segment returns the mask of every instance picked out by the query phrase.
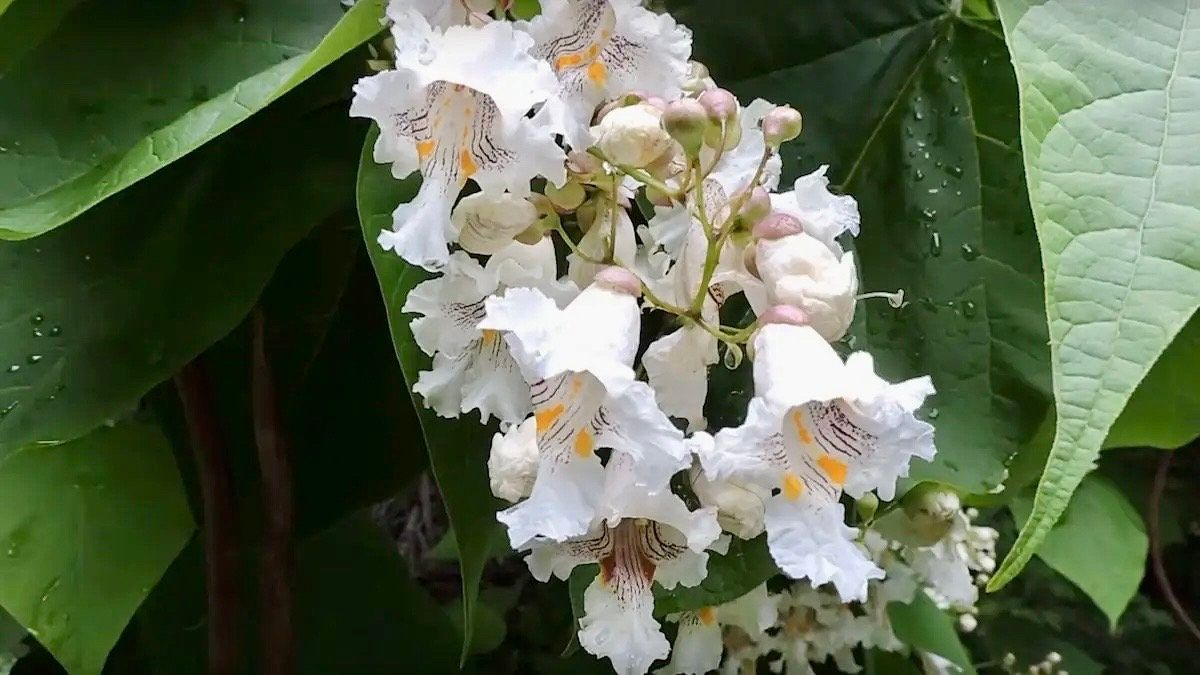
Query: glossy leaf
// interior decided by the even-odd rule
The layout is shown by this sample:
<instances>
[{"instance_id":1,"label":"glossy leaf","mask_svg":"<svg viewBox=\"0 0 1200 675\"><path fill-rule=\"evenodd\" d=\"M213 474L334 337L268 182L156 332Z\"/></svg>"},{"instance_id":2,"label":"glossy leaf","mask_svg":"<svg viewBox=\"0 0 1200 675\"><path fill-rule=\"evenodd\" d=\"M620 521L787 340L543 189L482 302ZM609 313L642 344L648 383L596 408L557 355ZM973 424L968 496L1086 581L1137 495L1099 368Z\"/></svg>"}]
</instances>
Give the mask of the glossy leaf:
<instances>
[{"instance_id":1,"label":"glossy leaf","mask_svg":"<svg viewBox=\"0 0 1200 675\"><path fill-rule=\"evenodd\" d=\"M995 590L1011 580L1047 536L1086 473L1092 469L1106 435L1138 385L1200 303L1200 194L1195 188L1200 175L1195 119L1200 113L1200 99L1194 92L1200 81L1200 8L1191 2L1093 3L1074 0L1000 0L997 4L1019 79L1026 172L1043 257L1057 423L1055 440L1028 519L1011 551L988 586Z\"/></svg>"},{"instance_id":2,"label":"glossy leaf","mask_svg":"<svg viewBox=\"0 0 1200 675\"><path fill-rule=\"evenodd\" d=\"M230 140L255 141L254 153L224 142L96 209L65 228L31 242L0 242L0 271L5 281L0 297L0 455L33 441L69 440L132 408L141 396L239 323L249 310L285 252L317 224L347 204L355 167L354 139L359 130L339 107L289 118L267 117Z\"/></svg>"},{"instance_id":3,"label":"glossy leaf","mask_svg":"<svg viewBox=\"0 0 1200 675\"><path fill-rule=\"evenodd\" d=\"M1105 614L1114 630L1121 615L1140 585L1145 569L1148 541L1141 515L1116 486L1100 475L1090 475L1081 483L1063 517L1049 533L1037 553L1040 558L1086 593ZM1010 508L1018 522L1025 520L1032 509L1032 497L1027 495L1012 501Z\"/></svg>"},{"instance_id":4,"label":"glossy leaf","mask_svg":"<svg viewBox=\"0 0 1200 675\"><path fill-rule=\"evenodd\" d=\"M464 639L463 658L469 653L475 621L473 616L484 564L490 555L497 502L491 495L486 465L492 430L469 417L453 420L441 418L423 405L419 395L413 394L413 404L417 407L430 462L455 533L463 585ZM373 263L388 314L394 348L410 390L421 370L429 368L429 360L414 342L409 325L411 318L400 311L410 290L428 277L425 272L406 263L393 253L385 251L376 243L379 232L391 225L391 213L399 203L416 193L416 178L401 182L392 177L389 167L374 163L371 152L377 132L373 130L366 138L360 160L357 195L364 240Z\"/></svg>"},{"instance_id":5,"label":"glossy leaf","mask_svg":"<svg viewBox=\"0 0 1200 675\"><path fill-rule=\"evenodd\" d=\"M962 669L963 675L974 675L975 671L970 655L960 641L953 621L949 615L940 609L922 592L918 592L910 604L894 603L888 605L887 612L894 632L898 640L914 649L936 654L951 661Z\"/></svg>"},{"instance_id":6,"label":"glossy leaf","mask_svg":"<svg viewBox=\"0 0 1200 675\"><path fill-rule=\"evenodd\" d=\"M343 16L338 4L300 0L255 0L214 4L146 3L135 0L91 0L74 10L50 37L6 71L0 82L0 99L10 103L0 117L0 239L22 239L48 232L230 129L380 31L381 0L363 0Z\"/></svg>"},{"instance_id":7,"label":"glossy leaf","mask_svg":"<svg viewBox=\"0 0 1200 675\"><path fill-rule=\"evenodd\" d=\"M0 538L6 554L0 557L0 602L74 675L100 674L108 653L142 601L189 539L194 527L170 447L157 427L140 423L123 423L62 445L31 444L0 457Z\"/></svg>"},{"instance_id":8,"label":"glossy leaf","mask_svg":"<svg viewBox=\"0 0 1200 675\"><path fill-rule=\"evenodd\" d=\"M710 552L706 578L697 587L678 586L668 592L659 586L655 586L655 615L661 615L716 606L736 600L760 585L779 572L768 550L765 534L753 540L733 539L727 553L723 555Z\"/></svg>"},{"instance_id":9,"label":"glossy leaf","mask_svg":"<svg viewBox=\"0 0 1200 675\"><path fill-rule=\"evenodd\" d=\"M1048 404L1047 352L1038 252L1027 202L1014 196L1024 192L1014 99L1017 87L1001 40L986 30L964 24L939 2L815 2L784 6L763 0L743 4L732 21L715 0L678 0L679 16L696 30L696 55L745 102L757 97L795 106L805 117L805 132L781 151L793 175L827 163L832 181L859 201L863 232L854 242L866 291L904 290L910 304L896 311L880 300L860 303L853 347L872 352L883 375L894 380L929 373L939 393L925 410L937 430L938 458L931 464L914 464L914 478L944 481L968 493L986 493L1002 480L1005 462L1034 431ZM746 395L751 386L744 382L720 386ZM717 402L712 413L722 422L720 410L738 407Z\"/></svg>"}]
</instances>

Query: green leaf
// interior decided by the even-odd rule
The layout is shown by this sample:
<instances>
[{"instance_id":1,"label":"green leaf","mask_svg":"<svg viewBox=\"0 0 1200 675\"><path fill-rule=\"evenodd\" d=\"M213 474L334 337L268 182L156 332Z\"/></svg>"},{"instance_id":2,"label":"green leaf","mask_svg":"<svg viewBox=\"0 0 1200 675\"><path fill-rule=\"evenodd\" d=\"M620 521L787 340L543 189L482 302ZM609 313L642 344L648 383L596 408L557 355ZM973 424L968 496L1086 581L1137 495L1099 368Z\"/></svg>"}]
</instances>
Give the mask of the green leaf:
<instances>
[{"instance_id":1,"label":"green leaf","mask_svg":"<svg viewBox=\"0 0 1200 675\"><path fill-rule=\"evenodd\" d=\"M1028 521L988 588L1001 588L1018 573L1067 507L1071 494L1094 464L1106 436L1140 381L1200 304L1200 221L1200 198L1193 118L1200 114L1200 99L1194 95L1200 69L1200 52L1192 47L1200 35L1200 8L1193 3L1085 3L1066 0L1000 0L997 4L1018 76L1026 173L1043 257L1055 404L1058 414L1055 440Z\"/></svg>"},{"instance_id":2,"label":"green leaf","mask_svg":"<svg viewBox=\"0 0 1200 675\"><path fill-rule=\"evenodd\" d=\"M342 17L337 3L305 0L254 0L206 5L146 3L135 0L91 0L70 14L46 41L7 70L0 80L0 99L11 103L0 118L0 239L25 239L56 228L113 194L159 170L236 125L380 31L381 0L363 0Z\"/></svg>"},{"instance_id":3,"label":"green leaf","mask_svg":"<svg viewBox=\"0 0 1200 675\"><path fill-rule=\"evenodd\" d=\"M874 353L881 373L892 380L930 374L939 393L925 408L937 431L938 458L931 464L915 463L913 479L944 481L967 493L985 493L1002 481L1005 462L1035 430L1048 404L1050 386L1038 249L1027 202L1016 197L1024 192L1014 100L1017 86L1002 41L989 31L962 23L941 2L822 1L787 5L760 0L740 4L736 18L730 19L717 0L675 0L682 18L696 30L696 53L745 103L757 96L796 107L805 116L805 133L782 149L786 168L805 173L827 162L832 180L859 201L863 232L854 242L865 291L904 290L910 305L896 311L880 300L860 304L853 346ZM748 383L727 385L730 390L748 392Z\"/></svg>"},{"instance_id":4,"label":"green leaf","mask_svg":"<svg viewBox=\"0 0 1200 675\"><path fill-rule=\"evenodd\" d=\"M716 606L736 600L765 582L777 573L778 569L768 550L765 534L753 540L733 539L726 555L710 553L706 578L697 586L689 588L680 586L668 591L659 586L655 586L655 615L661 615Z\"/></svg>"},{"instance_id":5,"label":"green leaf","mask_svg":"<svg viewBox=\"0 0 1200 675\"><path fill-rule=\"evenodd\" d=\"M484 564L490 556L497 503L491 495L486 465L492 430L473 419L446 420L425 407L419 396L413 395L413 403L417 408L433 472L446 506L448 518L455 533L463 585L464 636L463 659L469 654L475 622L473 616ZM400 312L408 293L428 276L423 270L409 265L392 253L384 251L377 243L379 232L391 226L391 213L400 202L416 194L417 180L398 181L392 177L389 167L374 163L371 150L378 132L373 129L364 141L359 167L357 197L363 234L379 283L388 315L395 352L411 391L420 371L429 367L429 360L416 345L409 327L410 318Z\"/></svg>"},{"instance_id":6,"label":"green leaf","mask_svg":"<svg viewBox=\"0 0 1200 675\"><path fill-rule=\"evenodd\" d=\"M936 654L951 661L962 668L963 675L974 675L975 671L969 654L962 644L955 629L954 622L945 612L941 610L922 592L918 592L910 604L894 603L888 604L887 611L894 632L898 640L914 649Z\"/></svg>"},{"instance_id":7,"label":"green leaf","mask_svg":"<svg viewBox=\"0 0 1200 675\"><path fill-rule=\"evenodd\" d=\"M69 226L31 242L0 242L0 269L5 279L0 302L0 454L34 441L69 440L132 408L141 396L239 323L252 306L283 254L315 225L345 206L353 180L355 136L360 132L339 107L284 119L270 114L239 133L85 215ZM239 142L254 142L251 153Z\"/></svg>"},{"instance_id":8,"label":"green leaf","mask_svg":"<svg viewBox=\"0 0 1200 675\"><path fill-rule=\"evenodd\" d=\"M39 0L0 0L0 75L28 51L36 46L57 27L61 20L82 0L58 0L51 2Z\"/></svg>"},{"instance_id":9,"label":"green leaf","mask_svg":"<svg viewBox=\"0 0 1200 675\"><path fill-rule=\"evenodd\" d=\"M1172 449L1184 446L1200 435L1200 316L1194 315L1159 358L1139 385L1109 432L1103 448L1130 447L1149 447Z\"/></svg>"},{"instance_id":10,"label":"green leaf","mask_svg":"<svg viewBox=\"0 0 1200 675\"><path fill-rule=\"evenodd\" d=\"M189 539L194 527L169 445L155 425L125 422L62 445L31 444L0 458L0 541L6 552L0 559L0 602L74 675L99 674L107 655L139 605Z\"/></svg>"},{"instance_id":11,"label":"green leaf","mask_svg":"<svg viewBox=\"0 0 1200 675\"><path fill-rule=\"evenodd\" d=\"M1090 475L1080 484L1062 518L1048 534L1036 554L1052 568L1072 582L1088 595L1105 614L1114 630L1121 615L1138 589L1145 569L1148 541L1142 517L1115 485L1099 475ZM1026 520L1033 508L1031 496L1025 495L1009 504L1017 522Z\"/></svg>"}]
</instances>

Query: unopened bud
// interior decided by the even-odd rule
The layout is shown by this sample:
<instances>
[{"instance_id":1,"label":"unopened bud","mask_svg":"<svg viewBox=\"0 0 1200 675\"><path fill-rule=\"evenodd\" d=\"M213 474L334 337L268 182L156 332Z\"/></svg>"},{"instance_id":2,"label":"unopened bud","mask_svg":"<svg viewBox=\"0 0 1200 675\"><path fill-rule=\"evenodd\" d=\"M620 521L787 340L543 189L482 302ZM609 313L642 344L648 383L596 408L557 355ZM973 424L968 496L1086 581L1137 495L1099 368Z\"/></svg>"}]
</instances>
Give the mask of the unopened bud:
<instances>
[{"instance_id":1,"label":"unopened bud","mask_svg":"<svg viewBox=\"0 0 1200 675\"><path fill-rule=\"evenodd\" d=\"M789 305L775 305L763 312L758 318L758 325L763 326L773 324L781 324L801 326L808 325L809 321L807 314L801 309L797 307Z\"/></svg>"},{"instance_id":2,"label":"unopened bud","mask_svg":"<svg viewBox=\"0 0 1200 675\"><path fill-rule=\"evenodd\" d=\"M737 99L727 90L718 88L705 91L701 93L697 100L704 108L710 121L716 124L731 123L736 119L739 107Z\"/></svg>"},{"instance_id":3,"label":"unopened bud","mask_svg":"<svg viewBox=\"0 0 1200 675\"><path fill-rule=\"evenodd\" d=\"M913 532L919 539L922 545L931 545L942 539L950 529L955 516L961 508L961 502L958 494L948 487L933 483L922 483L907 493L902 500L903 511L908 516Z\"/></svg>"},{"instance_id":4,"label":"unopened bud","mask_svg":"<svg viewBox=\"0 0 1200 675\"><path fill-rule=\"evenodd\" d=\"M725 125L709 125L704 137L704 144L711 148L718 149L729 150L735 147L740 143L742 136L742 130L740 125L736 124L727 124Z\"/></svg>"},{"instance_id":5,"label":"unopened bud","mask_svg":"<svg viewBox=\"0 0 1200 675\"><path fill-rule=\"evenodd\" d=\"M775 240L802 233L804 229L800 221L793 216L782 212L772 212L753 226L752 233L755 239Z\"/></svg>"},{"instance_id":6,"label":"unopened bud","mask_svg":"<svg viewBox=\"0 0 1200 675\"><path fill-rule=\"evenodd\" d=\"M458 243L469 252L487 255L495 253L512 241L516 236L535 224L538 219L538 208L529 201L506 192L497 194L479 192L463 198L454 208L451 219L458 232Z\"/></svg>"},{"instance_id":7,"label":"unopened bud","mask_svg":"<svg viewBox=\"0 0 1200 675\"><path fill-rule=\"evenodd\" d=\"M777 148L782 144L798 137L802 129L802 117L800 113L789 106L779 106L768 112L762 121L762 130L766 141L769 146Z\"/></svg>"},{"instance_id":8,"label":"unopened bud","mask_svg":"<svg viewBox=\"0 0 1200 675\"><path fill-rule=\"evenodd\" d=\"M752 228L771 214L771 206L770 195L766 189L761 186L756 186L743 204L738 215L745 226Z\"/></svg>"},{"instance_id":9,"label":"unopened bud","mask_svg":"<svg viewBox=\"0 0 1200 675\"><path fill-rule=\"evenodd\" d=\"M667 105L662 117L662 126L674 140L678 142L688 156L696 156L704 142L704 137L707 126L707 113L705 107L695 100L688 98L684 98L672 102Z\"/></svg>"},{"instance_id":10,"label":"unopened bud","mask_svg":"<svg viewBox=\"0 0 1200 675\"><path fill-rule=\"evenodd\" d=\"M671 138L660 123L663 113L653 106L642 102L634 105L618 108L607 114L591 131L596 140L596 144L608 159L615 164L640 168L650 163L671 147Z\"/></svg>"},{"instance_id":11,"label":"unopened bud","mask_svg":"<svg viewBox=\"0 0 1200 675\"><path fill-rule=\"evenodd\" d=\"M872 492L868 492L858 499L855 504L857 513L859 517L862 521L870 521L874 516L880 503L878 497Z\"/></svg>"},{"instance_id":12,"label":"unopened bud","mask_svg":"<svg viewBox=\"0 0 1200 675\"><path fill-rule=\"evenodd\" d=\"M585 151L578 150L568 153L566 166L569 172L578 176L590 176L600 172L603 168L601 160L593 155Z\"/></svg>"},{"instance_id":13,"label":"unopened bud","mask_svg":"<svg viewBox=\"0 0 1200 675\"><path fill-rule=\"evenodd\" d=\"M977 628L978 624L976 617L971 614L962 614L958 620L958 625L961 631L967 633L973 632Z\"/></svg>"},{"instance_id":14,"label":"unopened bud","mask_svg":"<svg viewBox=\"0 0 1200 675\"><path fill-rule=\"evenodd\" d=\"M586 191L580 183L574 180L568 180L560 189L550 184L546 185L544 191L545 195L557 209L565 212L574 210L581 205L586 197Z\"/></svg>"},{"instance_id":15,"label":"unopened bud","mask_svg":"<svg viewBox=\"0 0 1200 675\"><path fill-rule=\"evenodd\" d=\"M616 266L606 266L595 275L593 282L602 287L636 297L641 296L641 282L632 272L622 267Z\"/></svg>"}]
</instances>

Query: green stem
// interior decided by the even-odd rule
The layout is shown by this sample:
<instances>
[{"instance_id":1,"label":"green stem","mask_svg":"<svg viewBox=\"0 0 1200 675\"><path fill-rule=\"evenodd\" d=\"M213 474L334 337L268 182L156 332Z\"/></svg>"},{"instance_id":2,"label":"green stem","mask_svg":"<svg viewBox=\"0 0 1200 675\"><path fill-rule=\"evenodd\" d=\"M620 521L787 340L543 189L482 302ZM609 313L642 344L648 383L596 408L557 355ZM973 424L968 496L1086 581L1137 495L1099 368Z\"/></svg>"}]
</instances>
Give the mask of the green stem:
<instances>
[{"instance_id":1,"label":"green stem","mask_svg":"<svg viewBox=\"0 0 1200 675\"><path fill-rule=\"evenodd\" d=\"M583 252L567 233L560 223L552 227L552 231L556 232L567 246L571 252L583 260L595 264L606 264L605 261L595 258Z\"/></svg>"}]
</instances>

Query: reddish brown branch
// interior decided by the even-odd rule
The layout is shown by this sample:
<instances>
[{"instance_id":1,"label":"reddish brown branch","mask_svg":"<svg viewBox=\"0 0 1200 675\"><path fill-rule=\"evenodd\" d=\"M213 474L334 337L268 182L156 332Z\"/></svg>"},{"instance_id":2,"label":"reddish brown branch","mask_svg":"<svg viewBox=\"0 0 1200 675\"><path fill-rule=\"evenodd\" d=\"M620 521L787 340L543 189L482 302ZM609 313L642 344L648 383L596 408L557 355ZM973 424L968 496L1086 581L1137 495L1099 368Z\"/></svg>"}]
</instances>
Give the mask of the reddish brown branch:
<instances>
[{"instance_id":1,"label":"reddish brown branch","mask_svg":"<svg viewBox=\"0 0 1200 675\"><path fill-rule=\"evenodd\" d=\"M295 561L295 511L293 478L288 445L280 411L278 394L267 356L265 342L265 320L261 310L256 310L253 317L252 395L255 437L262 478L262 496L265 515L264 539L260 575L261 622L260 626L261 652L261 672L267 675L291 675L295 670L295 637L293 619L293 581Z\"/></svg>"},{"instance_id":2,"label":"reddish brown branch","mask_svg":"<svg viewBox=\"0 0 1200 675\"><path fill-rule=\"evenodd\" d=\"M1156 472L1149 500L1148 517L1148 529L1152 569L1158 585L1166 600L1178 620L1196 639L1200 641L1200 630L1177 598L1172 587L1162 559L1160 531L1159 524L1161 498L1165 490L1170 465L1174 452L1164 451Z\"/></svg>"},{"instance_id":3,"label":"reddish brown branch","mask_svg":"<svg viewBox=\"0 0 1200 675\"><path fill-rule=\"evenodd\" d=\"M232 470L224 446L214 407L212 388L206 371L198 359L180 370L173 380L181 401L195 460L203 505L203 537L206 559L208 650L208 675L233 675L239 669L241 589L239 579L239 559L236 503L233 488Z\"/></svg>"}]
</instances>

